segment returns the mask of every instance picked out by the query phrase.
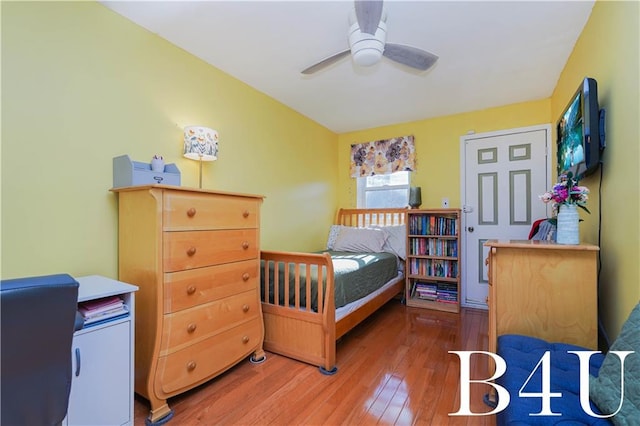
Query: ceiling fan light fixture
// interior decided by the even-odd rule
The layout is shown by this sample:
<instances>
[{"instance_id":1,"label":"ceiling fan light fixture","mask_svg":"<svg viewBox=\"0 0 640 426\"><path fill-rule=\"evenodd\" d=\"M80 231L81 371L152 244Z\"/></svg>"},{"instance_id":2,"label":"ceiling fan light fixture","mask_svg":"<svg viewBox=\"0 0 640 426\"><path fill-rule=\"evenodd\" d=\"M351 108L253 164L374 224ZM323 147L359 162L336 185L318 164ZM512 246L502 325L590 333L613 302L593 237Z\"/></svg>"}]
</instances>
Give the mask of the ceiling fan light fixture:
<instances>
[{"instance_id":1,"label":"ceiling fan light fixture","mask_svg":"<svg viewBox=\"0 0 640 426\"><path fill-rule=\"evenodd\" d=\"M357 65L361 66L366 67L374 65L379 62L382 56L382 52L380 50L373 48L364 48L353 53L353 60Z\"/></svg>"},{"instance_id":2,"label":"ceiling fan light fixture","mask_svg":"<svg viewBox=\"0 0 640 426\"><path fill-rule=\"evenodd\" d=\"M358 66L370 66L379 62L383 54L386 41L386 24L381 20L375 34L363 33L360 28L357 22L351 26L349 34L349 43L353 60Z\"/></svg>"},{"instance_id":3,"label":"ceiling fan light fixture","mask_svg":"<svg viewBox=\"0 0 640 426\"><path fill-rule=\"evenodd\" d=\"M374 65L381 61L382 56L401 65L420 71L425 71L432 67L438 60L438 56L422 49L406 45L394 43L386 43L386 23L387 15L381 0L356 0L349 16L349 30L348 34L349 48L331 56L301 71L301 73L306 75L314 73L335 63L350 54L354 63L359 66L365 67Z\"/></svg>"}]
</instances>

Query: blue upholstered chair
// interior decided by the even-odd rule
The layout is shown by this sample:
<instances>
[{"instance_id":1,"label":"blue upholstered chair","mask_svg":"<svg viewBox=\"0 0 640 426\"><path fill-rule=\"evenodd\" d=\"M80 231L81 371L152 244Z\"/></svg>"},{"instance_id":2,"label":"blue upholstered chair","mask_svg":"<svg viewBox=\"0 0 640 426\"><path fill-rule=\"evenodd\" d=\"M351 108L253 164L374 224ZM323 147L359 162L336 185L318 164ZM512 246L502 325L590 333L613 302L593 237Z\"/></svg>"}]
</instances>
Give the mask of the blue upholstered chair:
<instances>
[{"instance_id":1,"label":"blue upholstered chair","mask_svg":"<svg viewBox=\"0 0 640 426\"><path fill-rule=\"evenodd\" d=\"M1 401L0 422L3 426L26 425L59 425L66 415L71 384L71 350L77 310L78 282L67 274L5 280L0 283L1 369Z\"/></svg>"}]
</instances>

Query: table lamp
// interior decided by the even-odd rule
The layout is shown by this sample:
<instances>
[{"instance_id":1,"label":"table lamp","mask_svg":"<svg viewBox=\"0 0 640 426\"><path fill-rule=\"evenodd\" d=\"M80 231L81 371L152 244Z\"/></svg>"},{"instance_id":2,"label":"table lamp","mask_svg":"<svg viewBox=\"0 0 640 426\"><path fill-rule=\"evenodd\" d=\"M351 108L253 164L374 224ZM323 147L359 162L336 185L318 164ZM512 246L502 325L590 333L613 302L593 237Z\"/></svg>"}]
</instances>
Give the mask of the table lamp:
<instances>
[{"instance_id":1,"label":"table lamp","mask_svg":"<svg viewBox=\"0 0 640 426\"><path fill-rule=\"evenodd\" d=\"M190 159L199 161L199 188L202 188L202 161L213 161L217 159L218 149L218 134L216 130L201 126L188 126L184 128L184 156Z\"/></svg>"}]
</instances>

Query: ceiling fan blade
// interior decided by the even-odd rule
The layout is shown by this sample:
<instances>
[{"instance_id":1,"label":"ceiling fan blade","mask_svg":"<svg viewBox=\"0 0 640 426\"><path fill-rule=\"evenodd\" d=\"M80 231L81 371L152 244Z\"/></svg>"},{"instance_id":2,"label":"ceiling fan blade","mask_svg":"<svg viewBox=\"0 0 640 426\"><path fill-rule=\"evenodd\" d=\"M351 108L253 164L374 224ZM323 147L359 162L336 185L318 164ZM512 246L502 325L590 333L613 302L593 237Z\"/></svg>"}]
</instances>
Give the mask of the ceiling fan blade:
<instances>
[{"instance_id":1,"label":"ceiling fan blade","mask_svg":"<svg viewBox=\"0 0 640 426\"><path fill-rule=\"evenodd\" d=\"M419 70L424 71L432 67L438 61L438 56L424 50L409 46L390 43L386 43L383 54L386 57L394 61Z\"/></svg>"},{"instance_id":2,"label":"ceiling fan blade","mask_svg":"<svg viewBox=\"0 0 640 426\"><path fill-rule=\"evenodd\" d=\"M355 0L355 9L357 21L362 33L375 34L382 16L383 3L382 0Z\"/></svg>"},{"instance_id":3,"label":"ceiling fan blade","mask_svg":"<svg viewBox=\"0 0 640 426\"><path fill-rule=\"evenodd\" d=\"M336 62L346 56L350 54L350 49L340 52L325 59L301 71L302 74L312 74Z\"/></svg>"}]
</instances>

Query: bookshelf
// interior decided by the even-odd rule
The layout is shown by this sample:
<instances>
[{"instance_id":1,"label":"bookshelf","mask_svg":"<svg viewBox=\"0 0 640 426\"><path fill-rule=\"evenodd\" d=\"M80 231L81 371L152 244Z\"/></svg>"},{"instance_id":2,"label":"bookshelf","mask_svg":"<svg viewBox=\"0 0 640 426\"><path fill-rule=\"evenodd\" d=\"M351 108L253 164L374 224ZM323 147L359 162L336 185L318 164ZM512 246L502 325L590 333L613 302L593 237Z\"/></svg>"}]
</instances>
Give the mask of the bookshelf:
<instances>
[{"instance_id":1,"label":"bookshelf","mask_svg":"<svg viewBox=\"0 0 640 426\"><path fill-rule=\"evenodd\" d=\"M408 211L408 221L405 297L407 306L425 308L458 313L460 304L460 209L417 209Z\"/></svg>"}]
</instances>

